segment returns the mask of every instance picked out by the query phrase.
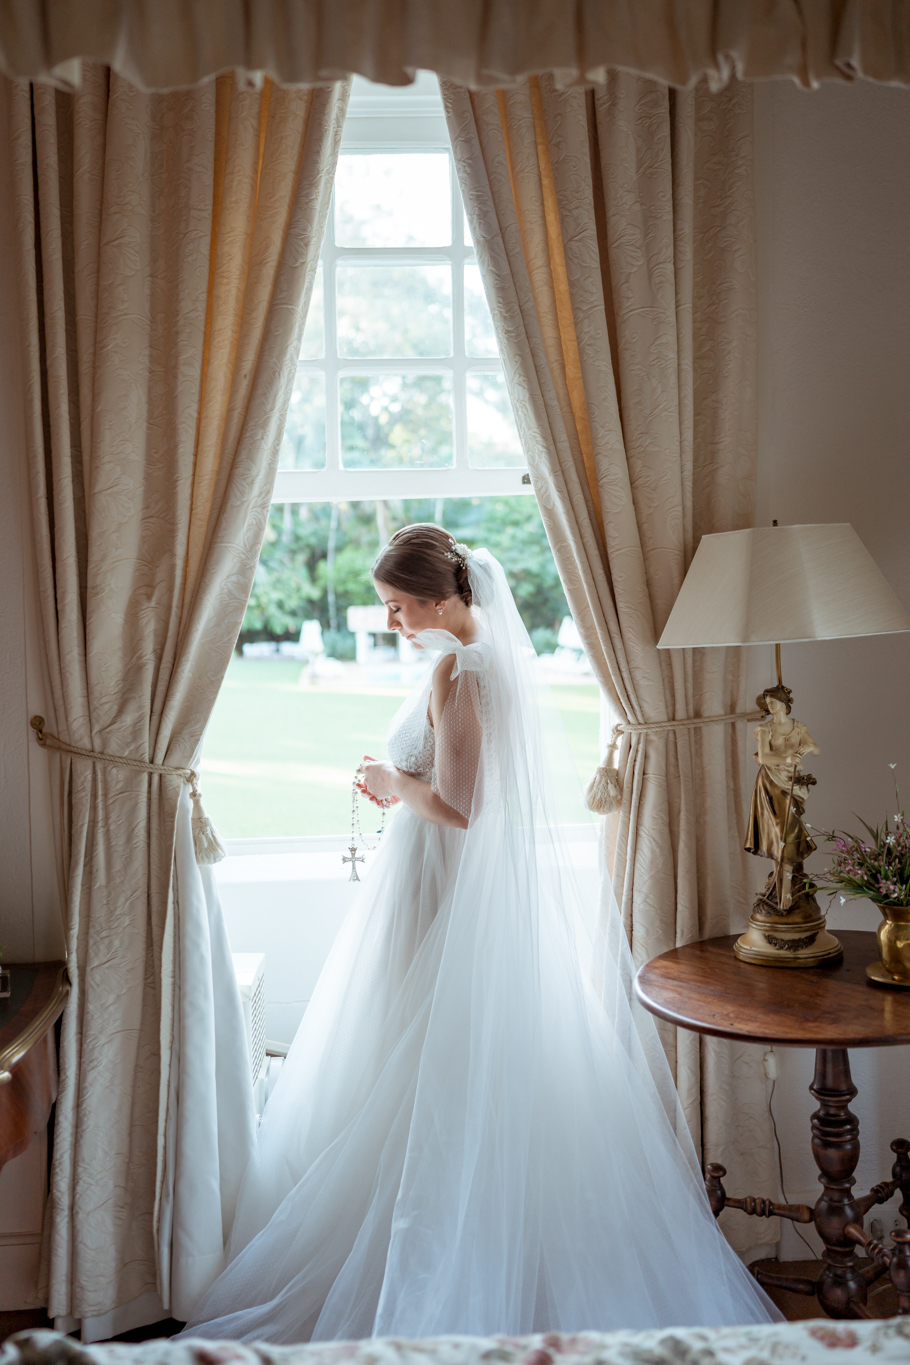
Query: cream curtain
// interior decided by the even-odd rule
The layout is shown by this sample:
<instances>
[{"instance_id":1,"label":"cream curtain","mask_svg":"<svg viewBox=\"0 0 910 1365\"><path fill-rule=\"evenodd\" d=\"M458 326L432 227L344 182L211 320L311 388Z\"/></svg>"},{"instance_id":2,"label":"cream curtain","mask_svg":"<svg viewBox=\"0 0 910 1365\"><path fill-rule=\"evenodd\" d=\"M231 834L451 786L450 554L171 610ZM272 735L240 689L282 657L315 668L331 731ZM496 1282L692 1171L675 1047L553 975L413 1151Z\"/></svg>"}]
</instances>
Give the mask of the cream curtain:
<instances>
[{"instance_id":1,"label":"cream curtain","mask_svg":"<svg viewBox=\"0 0 910 1365\"><path fill-rule=\"evenodd\" d=\"M474 93L444 82L443 97L459 176L533 484L572 611L596 674L620 716L636 723L743 710L740 659L737 651L658 652L655 646L701 534L752 524L756 440L756 317L752 188L751 91L737 83L713 96L703 84L684 94L639 76L614 72L598 91L559 91L551 77L533 78L520 90ZM743 728L715 727L628 739L622 756L623 804L611 831L615 889L635 957L639 963L677 944L732 930L748 914L739 790L748 737ZM667 1030L666 1041L685 1113L707 1159L725 1162L736 1184L759 1189L774 1177L759 1052ZM757 1240L746 1220L741 1239Z\"/></svg>"},{"instance_id":2,"label":"cream curtain","mask_svg":"<svg viewBox=\"0 0 910 1365\"><path fill-rule=\"evenodd\" d=\"M264 530L296 353L321 244L347 96L346 85L317 90L241 89L230 74L181 94L145 95L103 66L86 65L77 95L17 82L11 91L30 463L42 609L57 734L76 745L180 767L192 763L238 634ZM189 803L183 781L75 760L62 763L68 954L73 990L64 1022L52 1182L49 1312L87 1320L155 1295L170 1308L170 1281L187 1276L195 1293L216 1272L253 1126L238 1001L210 872L192 860Z\"/></svg>"},{"instance_id":3,"label":"cream curtain","mask_svg":"<svg viewBox=\"0 0 910 1365\"><path fill-rule=\"evenodd\" d=\"M741 78L789 77L808 87L825 80L851 81L858 78L910 85L910 9L904 0L691 0L674 4L661 0L478 0L468 4L436 0L12 0L0 7L0 69L10 75L78 83L80 57L105 62L143 89L167 89L187 86L230 67L267 75L285 84L335 80L350 71L392 85L408 84L420 67L475 88L502 86L541 72L554 72L561 86L603 82L608 68L622 68L684 88L706 75L715 87L724 84L735 71Z\"/></svg>"}]
</instances>

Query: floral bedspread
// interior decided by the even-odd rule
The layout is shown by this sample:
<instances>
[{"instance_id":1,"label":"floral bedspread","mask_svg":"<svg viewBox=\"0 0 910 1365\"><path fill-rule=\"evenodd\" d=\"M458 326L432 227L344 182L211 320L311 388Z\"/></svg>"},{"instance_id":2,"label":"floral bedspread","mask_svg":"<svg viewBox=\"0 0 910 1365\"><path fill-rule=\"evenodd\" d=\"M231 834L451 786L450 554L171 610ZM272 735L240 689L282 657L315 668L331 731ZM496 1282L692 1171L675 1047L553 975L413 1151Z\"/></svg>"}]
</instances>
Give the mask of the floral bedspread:
<instances>
[{"instance_id":1,"label":"floral bedspread","mask_svg":"<svg viewBox=\"0 0 910 1365\"><path fill-rule=\"evenodd\" d=\"M845 1365L872 1358L879 1365L910 1365L910 1318L840 1323L827 1320L734 1328L691 1328L568 1334L554 1333L516 1338L451 1336L419 1340L389 1338L283 1346L187 1339L173 1342L163 1339L132 1345L118 1343L84 1346L72 1338L47 1330L24 1331L9 1338L0 1350L0 1365Z\"/></svg>"}]
</instances>

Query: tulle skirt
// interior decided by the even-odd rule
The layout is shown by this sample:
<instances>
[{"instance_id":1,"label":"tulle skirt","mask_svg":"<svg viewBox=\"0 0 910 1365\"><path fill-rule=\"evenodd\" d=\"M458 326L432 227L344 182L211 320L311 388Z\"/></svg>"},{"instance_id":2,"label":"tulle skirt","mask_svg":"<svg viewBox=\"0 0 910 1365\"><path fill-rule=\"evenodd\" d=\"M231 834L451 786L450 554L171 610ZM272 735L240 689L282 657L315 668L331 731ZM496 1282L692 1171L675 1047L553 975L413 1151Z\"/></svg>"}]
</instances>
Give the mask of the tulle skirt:
<instances>
[{"instance_id":1,"label":"tulle skirt","mask_svg":"<svg viewBox=\"0 0 910 1365\"><path fill-rule=\"evenodd\" d=\"M539 849L527 867L528 837L506 816L461 831L428 824L404 807L395 815L358 901L341 929L262 1119L257 1153L245 1179L224 1271L197 1307L188 1335L288 1343L385 1335L477 1334L762 1322L780 1317L721 1236L711 1215L691 1149L681 1145L654 1082L613 965L598 989L584 930L572 912L564 856Z\"/></svg>"}]
</instances>

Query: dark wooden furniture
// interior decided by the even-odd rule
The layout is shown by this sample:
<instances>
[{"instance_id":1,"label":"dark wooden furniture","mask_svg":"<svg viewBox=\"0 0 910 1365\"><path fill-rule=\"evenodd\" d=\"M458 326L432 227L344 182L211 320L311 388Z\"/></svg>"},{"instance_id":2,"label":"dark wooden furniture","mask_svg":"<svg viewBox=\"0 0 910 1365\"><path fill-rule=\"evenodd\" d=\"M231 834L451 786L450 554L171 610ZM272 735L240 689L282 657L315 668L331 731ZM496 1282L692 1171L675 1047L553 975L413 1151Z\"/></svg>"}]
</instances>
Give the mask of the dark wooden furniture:
<instances>
[{"instance_id":1,"label":"dark wooden furniture","mask_svg":"<svg viewBox=\"0 0 910 1365\"><path fill-rule=\"evenodd\" d=\"M817 1296L823 1308L833 1318L874 1317L866 1305L868 1286L888 1271L898 1293L899 1313L910 1314L910 1230L893 1231L890 1249L866 1236L862 1219L870 1209L901 1191L900 1215L910 1224L910 1142L903 1138L892 1141L892 1178L859 1198L851 1193L860 1149L858 1120L848 1106L857 1093L851 1077L848 1048L910 1044L910 993L875 987L865 976L866 965L879 959L875 934L837 931L845 952L842 962L791 972L737 961L733 955L734 935L695 943L664 953L641 968L634 983L637 997L648 1010L671 1023L701 1033L745 1041L816 1049L815 1077L809 1090L819 1105L811 1119L811 1143L823 1192L814 1207L781 1204L759 1197L728 1199L722 1183L726 1170L716 1163L706 1166L706 1188L715 1218L726 1205L762 1217L778 1216L815 1226L824 1244L823 1269L817 1281L756 1272L761 1283ZM871 1258L871 1264L862 1268L855 1258L858 1245Z\"/></svg>"},{"instance_id":2,"label":"dark wooden furniture","mask_svg":"<svg viewBox=\"0 0 910 1365\"><path fill-rule=\"evenodd\" d=\"M30 964L8 964L11 975L11 996L0 1000L0 1167L26 1150L34 1136L46 1126L56 1094L56 1056L53 1026L63 1010L69 988L65 965L61 961Z\"/></svg>"}]
</instances>

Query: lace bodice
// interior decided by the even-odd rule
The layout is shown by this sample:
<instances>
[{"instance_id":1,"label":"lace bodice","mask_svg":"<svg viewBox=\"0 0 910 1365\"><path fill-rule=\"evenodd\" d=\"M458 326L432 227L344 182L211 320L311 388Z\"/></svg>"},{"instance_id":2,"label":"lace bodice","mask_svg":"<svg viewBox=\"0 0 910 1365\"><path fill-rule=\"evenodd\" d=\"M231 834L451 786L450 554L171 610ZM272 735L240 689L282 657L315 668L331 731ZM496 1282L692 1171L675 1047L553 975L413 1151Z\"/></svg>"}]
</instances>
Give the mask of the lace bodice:
<instances>
[{"instance_id":1,"label":"lace bodice","mask_svg":"<svg viewBox=\"0 0 910 1365\"><path fill-rule=\"evenodd\" d=\"M479 676L486 670L489 650L483 642L465 646L446 631L425 631L419 636L426 648L439 649L443 657L452 659L452 683L436 734L428 716L432 685L432 671L406 700L393 719L385 741L389 760L401 770L431 784L445 802L469 819L475 809L475 788L480 756L483 708Z\"/></svg>"},{"instance_id":2,"label":"lace bodice","mask_svg":"<svg viewBox=\"0 0 910 1365\"><path fill-rule=\"evenodd\" d=\"M435 772L435 735L428 717L430 685L420 688L415 704L409 705L411 697L394 717L387 736L386 746L390 761L399 769L426 782L433 783Z\"/></svg>"}]
</instances>

